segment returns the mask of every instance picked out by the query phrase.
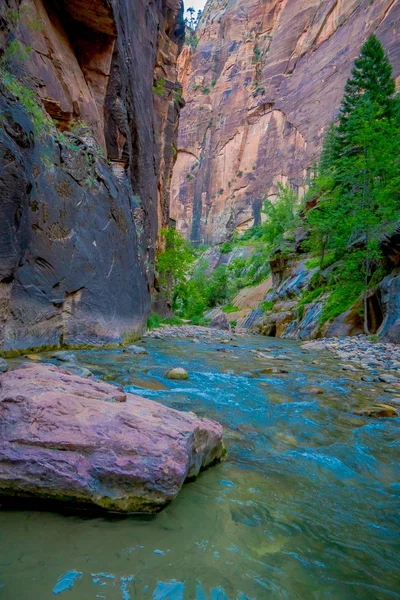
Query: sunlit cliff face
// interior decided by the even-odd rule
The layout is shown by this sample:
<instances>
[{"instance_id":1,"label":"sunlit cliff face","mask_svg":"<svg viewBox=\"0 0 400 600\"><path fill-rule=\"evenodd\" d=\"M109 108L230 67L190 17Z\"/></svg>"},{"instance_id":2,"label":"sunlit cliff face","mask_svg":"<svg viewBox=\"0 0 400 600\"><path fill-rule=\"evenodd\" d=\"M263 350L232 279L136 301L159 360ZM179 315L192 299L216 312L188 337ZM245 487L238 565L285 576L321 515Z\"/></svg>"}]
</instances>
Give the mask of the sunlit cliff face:
<instances>
[{"instance_id":1,"label":"sunlit cliff face","mask_svg":"<svg viewBox=\"0 0 400 600\"><path fill-rule=\"evenodd\" d=\"M372 3L359 0L340 1L300 0L283 1L273 0L210 0L206 6L196 35L199 39L197 48L186 46L179 59L179 76L183 85L186 103L180 122L177 160L172 179L171 210L181 232L195 242L213 243L222 241L236 228L243 229L260 222L262 202L267 197L275 199L279 183L289 182L301 196L309 179L311 166L319 153L323 137L329 122L335 118L354 59L370 33L375 32L384 44L393 65L395 77L399 77L400 65L394 32L398 26L400 15L400 4L391 0L376 0Z\"/></svg>"}]
</instances>

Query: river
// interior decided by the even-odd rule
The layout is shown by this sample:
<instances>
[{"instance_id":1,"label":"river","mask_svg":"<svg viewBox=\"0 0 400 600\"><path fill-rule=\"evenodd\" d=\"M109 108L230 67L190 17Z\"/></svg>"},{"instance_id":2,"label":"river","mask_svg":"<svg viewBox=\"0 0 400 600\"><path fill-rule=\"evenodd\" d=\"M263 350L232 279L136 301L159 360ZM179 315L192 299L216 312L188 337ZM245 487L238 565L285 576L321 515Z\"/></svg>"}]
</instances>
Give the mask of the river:
<instances>
[{"instance_id":1,"label":"river","mask_svg":"<svg viewBox=\"0 0 400 600\"><path fill-rule=\"evenodd\" d=\"M236 339L232 345L185 340L146 340L150 356L135 356L115 350L77 351L79 363L91 369L95 376L105 375L126 386L126 390L157 400L169 406L219 420L224 425L228 453L225 461L201 474L196 482L185 485L176 501L155 517L106 517L21 510L0 511L0 599L5 600L50 600L57 596L64 600L195 600L343 600L400 599L400 463L399 459L400 419L371 419L353 414L355 410L385 396L370 383L360 382L360 374L344 372L330 354L302 351L299 343L251 336ZM164 378L167 367L184 366L190 374L189 381L170 381ZM252 350L267 350L272 359L258 357ZM272 360L280 354L292 360Z\"/></svg>"}]
</instances>

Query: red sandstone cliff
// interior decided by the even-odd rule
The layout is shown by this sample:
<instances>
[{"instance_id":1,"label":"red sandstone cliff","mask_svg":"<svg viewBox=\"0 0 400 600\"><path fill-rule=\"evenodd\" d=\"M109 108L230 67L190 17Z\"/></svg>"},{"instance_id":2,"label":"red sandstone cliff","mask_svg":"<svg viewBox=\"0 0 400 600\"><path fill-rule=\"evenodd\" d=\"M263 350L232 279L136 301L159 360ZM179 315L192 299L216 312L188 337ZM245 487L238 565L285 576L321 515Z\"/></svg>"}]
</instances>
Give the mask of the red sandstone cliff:
<instances>
[{"instance_id":1,"label":"red sandstone cliff","mask_svg":"<svg viewBox=\"0 0 400 600\"><path fill-rule=\"evenodd\" d=\"M276 196L278 182L288 182L302 195L313 161L317 158L327 125L335 118L354 59L370 33L375 32L383 43L391 59L396 77L400 75L400 2L395 0L262 0L208 0L197 34L200 41L195 51L185 47L179 60L180 79L184 86L185 107L180 120L177 161L174 169L171 192L171 210L180 231L196 242L216 243L224 240L231 231L259 223L263 199Z\"/></svg>"},{"instance_id":2,"label":"red sandstone cliff","mask_svg":"<svg viewBox=\"0 0 400 600\"><path fill-rule=\"evenodd\" d=\"M140 332L149 312L154 278L154 261L156 242L160 228L169 222L169 190L180 105L179 86L176 81L176 62L183 38L183 6L181 0L48 0L1 0L0 8L0 350L61 343L78 344L122 341L123 336ZM52 118L54 125L48 133L35 121L34 113ZM10 85L10 73L16 77L17 85Z\"/></svg>"}]
</instances>

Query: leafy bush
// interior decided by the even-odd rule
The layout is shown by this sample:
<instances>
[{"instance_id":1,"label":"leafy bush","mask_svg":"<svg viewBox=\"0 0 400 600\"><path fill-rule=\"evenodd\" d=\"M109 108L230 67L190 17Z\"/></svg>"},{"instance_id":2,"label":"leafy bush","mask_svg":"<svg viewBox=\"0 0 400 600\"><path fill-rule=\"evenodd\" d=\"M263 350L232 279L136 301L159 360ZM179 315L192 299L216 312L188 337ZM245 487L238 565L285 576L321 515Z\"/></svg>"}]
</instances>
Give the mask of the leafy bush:
<instances>
[{"instance_id":1,"label":"leafy bush","mask_svg":"<svg viewBox=\"0 0 400 600\"><path fill-rule=\"evenodd\" d=\"M159 96L163 96L165 92L166 86L166 80L162 78L160 79L159 79L153 87L153 93Z\"/></svg>"},{"instance_id":2,"label":"leafy bush","mask_svg":"<svg viewBox=\"0 0 400 600\"><path fill-rule=\"evenodd\" d=\"M147 320L147 329L150 330L154 329L159 327L162 321L162 319L160 315L156 313L151 313Z\"/></svg>"},{"instance_id":3,"label":"leafy bush","mask_svg":"<svg viewBox=\"0 0 400 600\"><path fill-rule=\"evenodd\" d=\"M34 128L35 134L45 135L50 133L54 127L51 121L34 92L29 88L18 80L13 74L4 69L0 68L0 86L15 97L23 106L29 116L31 117Z\"/></svg>"},{"instance_id":4,"label":"leafy bush","mask_svg":"<svg viewBox=\"0 0 400 600\"><path fill-rule=\"evenodd\" d=\"M334 288L324 305L320 320L321 325L326 322L332 320L346 311L355 303L360 296L363 290L363 281L361 280L349 281L345 282L343 281Z\"/></svg>"},{"instance_id":5,"label":"leafy bush","mask_svg":"<svg viewBox=\"0 0 400 600\"><path fill-rule=\"evenodd\" d=\"M191 48L196 49L199 42L199 38L195 35L188 35L190 36L186 37L186 42Z\"/></svg>"},{"instance_id":6,"label":"leafy bush","mask_svg":"<svg viewBox=\"0 0 400 600\"><path fill-rule=\"evenodd\" d=\"M275 302L271 300L272 301L266 301L261 303L260 306L260 307L263 312L267 312L273 309Z\"/></svg>"},{"instance_id":7,"label":"leafy bush","mask_svg":"<svg viewBox=\"0 0 400 600\"><path fill-rule=\"evenodd\" d=\"M236 306L230 303L231 304L226 304L226 305L222 307L222 311L227 314L238 312L240 309Z\"/></svg>"}]
</instances>

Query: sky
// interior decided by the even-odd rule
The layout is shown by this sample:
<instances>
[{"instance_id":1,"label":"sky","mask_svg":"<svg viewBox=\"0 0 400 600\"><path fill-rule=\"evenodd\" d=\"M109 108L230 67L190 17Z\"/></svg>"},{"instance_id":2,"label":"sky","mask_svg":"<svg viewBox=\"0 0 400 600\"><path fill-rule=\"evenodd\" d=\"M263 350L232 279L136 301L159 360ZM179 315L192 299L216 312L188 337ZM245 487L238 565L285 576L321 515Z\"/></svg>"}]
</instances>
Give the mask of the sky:
<instances>
[{"instance_id":1,"label":"sky","mask_svg":"<svg viewBox=\"0 0 400 600\"><path fill-rule=\"evenodd\" d=\"M185 10L190 7L191 7L195 8L196 12L200 9L202 10L203 9L206 2L206 0L184 0Z\"/></svg>"}]
</instances>

